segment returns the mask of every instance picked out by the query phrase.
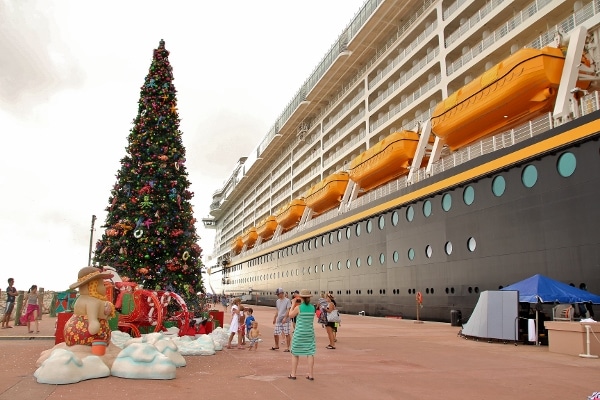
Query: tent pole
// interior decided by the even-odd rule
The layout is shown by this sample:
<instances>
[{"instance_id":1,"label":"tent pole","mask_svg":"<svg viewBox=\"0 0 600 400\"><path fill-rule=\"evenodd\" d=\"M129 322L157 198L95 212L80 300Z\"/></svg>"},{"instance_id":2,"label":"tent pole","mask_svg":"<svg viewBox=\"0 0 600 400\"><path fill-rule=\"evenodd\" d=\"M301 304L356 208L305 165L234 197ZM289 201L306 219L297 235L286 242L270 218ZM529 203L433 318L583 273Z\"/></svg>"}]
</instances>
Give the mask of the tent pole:
<instances>
[{"instance_id":1,"label":"tent pole","mask_svg":"<svg viewBox=\"0 0 600 400\"><path fill-rule=\"evenodd\" d=\"M535 345L538 346L540 345L538 336L539 330L538 331L539 318L539 312L536 307L536 316L535 333L535 337L536 341Z\"/></svg>"}]
</instances>

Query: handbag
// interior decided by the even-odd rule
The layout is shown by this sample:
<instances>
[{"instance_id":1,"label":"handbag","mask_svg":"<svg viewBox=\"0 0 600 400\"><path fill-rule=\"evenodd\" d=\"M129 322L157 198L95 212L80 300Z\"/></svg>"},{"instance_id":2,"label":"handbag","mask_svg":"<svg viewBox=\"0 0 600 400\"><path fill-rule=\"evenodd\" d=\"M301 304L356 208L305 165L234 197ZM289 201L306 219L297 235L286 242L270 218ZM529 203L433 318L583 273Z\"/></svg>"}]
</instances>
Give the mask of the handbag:
<instances>
[{"instance_id":1,"label":"handbag","mask_svg":"<svg viewBox=\"0 0 600 400\"><path fill-rule=\"evenodd\" d=\"M337 309L335 309L328 313L327 314L327 320L328 322L339 323L341 322L341 319L339 313Z\"/></svg>"}]
</instances>

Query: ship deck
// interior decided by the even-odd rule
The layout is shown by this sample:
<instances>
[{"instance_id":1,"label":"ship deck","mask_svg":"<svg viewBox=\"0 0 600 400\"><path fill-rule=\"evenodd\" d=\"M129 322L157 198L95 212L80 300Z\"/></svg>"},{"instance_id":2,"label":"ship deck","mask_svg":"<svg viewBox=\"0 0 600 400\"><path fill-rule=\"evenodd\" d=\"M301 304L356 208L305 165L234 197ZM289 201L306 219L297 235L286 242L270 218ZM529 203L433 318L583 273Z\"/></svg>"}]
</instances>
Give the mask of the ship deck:
<instances>
[{"instance_id":1,"label":"ship deck","mask_svg":"<svg viewBox=\"0 0 600 400\"><path fill-rule=\"evenodd\" d=\"M305 358L300 358L297 381L288 379L292 358L288 352L269 350L273 344L272 307L253 306L255 318L259 321L263 340L257 352L244 350L222 350L211 356L186 356L187 366L179 369L175 380L132 380L113 377L90 380L68 385L37 384L33 376L36 361L42 351L53 347L55 319L44 314L38 335L26 335L26 326L0 330L0 351L4 358L0 368L0 399L83 399L94 393L93 397L130 398L135 399L180 397L206 399L242 397L246 399L281 398L287 399L324 398L371 399L415 399L432 398L455 399L584 399L599 390L600 360L550 353L548 347L518 344L467 340L457 336L459 328L446 323L425 322L418 324L411 320L367 317L342 314L343 321L338 333L337 350L328 350L325 330L316 324L317 342L314 381L303 379L307 366Z\"/></svg>"}]
</instances>

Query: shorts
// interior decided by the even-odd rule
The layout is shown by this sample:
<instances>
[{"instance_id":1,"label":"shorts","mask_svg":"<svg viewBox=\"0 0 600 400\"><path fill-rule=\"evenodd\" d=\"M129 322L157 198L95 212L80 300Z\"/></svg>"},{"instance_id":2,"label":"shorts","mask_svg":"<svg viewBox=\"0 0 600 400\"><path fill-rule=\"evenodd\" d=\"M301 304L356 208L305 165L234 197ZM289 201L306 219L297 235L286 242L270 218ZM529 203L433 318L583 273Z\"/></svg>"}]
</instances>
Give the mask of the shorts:
<instances>
[{"instance_id":1,"label":"shorts","mask_svg":"<svg viewBox=\"0 0 600 400\"><path fill-rule=\"evenodd\" d=\"M274 331L274 335L278 335L282 334L289 335L290 333L290 325L289 321L285 322L278 322L275 324Z\"/></svg>"},{"instance_id":2,"label":"shorts","mask_svg":"<svg viewBox=\"0 0 600 400\"><path fill-rule=\"evenodd\" d=\"M5 315L10 315L12 313L14 306L14 302L7 302L6 305L5 311Z\"/></svg>"}]
</instances>

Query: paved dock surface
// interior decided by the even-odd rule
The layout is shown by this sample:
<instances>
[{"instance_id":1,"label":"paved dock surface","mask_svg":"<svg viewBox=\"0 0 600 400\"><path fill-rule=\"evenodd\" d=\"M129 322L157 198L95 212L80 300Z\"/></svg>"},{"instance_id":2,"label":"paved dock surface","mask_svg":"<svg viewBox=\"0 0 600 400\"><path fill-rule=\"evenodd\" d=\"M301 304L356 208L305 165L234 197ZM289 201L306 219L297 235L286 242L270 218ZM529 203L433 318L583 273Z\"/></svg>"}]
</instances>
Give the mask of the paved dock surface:
<instances>
[{"instance_id":1,"label":"paved dock surface","mask_svg":"<svg viewBox=\"0 0 600 400\"><path fill-rule=\"evenodd\" d=\"M257 352L237 349L219 351L214 356L186 356L187 366L178 369L175 380L133 380L111 377L90 380L68 385L38 384L33 376L40 353L54 346L55 319L44 314L39 334L27 334L26 326L0 330L0 400L39 399L164 399L168 398L203 399L318 399L461 399L537 399L584 400L600 389L600 359L588 359L549 352L548 347L519 344L466 340L457 336L459 328L446 323L426 322L418 324L411 320L343 315L336 350L328 350L326 331L316 323L317 345L314 382L304 379L307 368L306 358L300 357L297 380L286 379L291 369L291 354L273 350L273 308L252 305L263 339Z\"/></svg>"}]
</instances>

